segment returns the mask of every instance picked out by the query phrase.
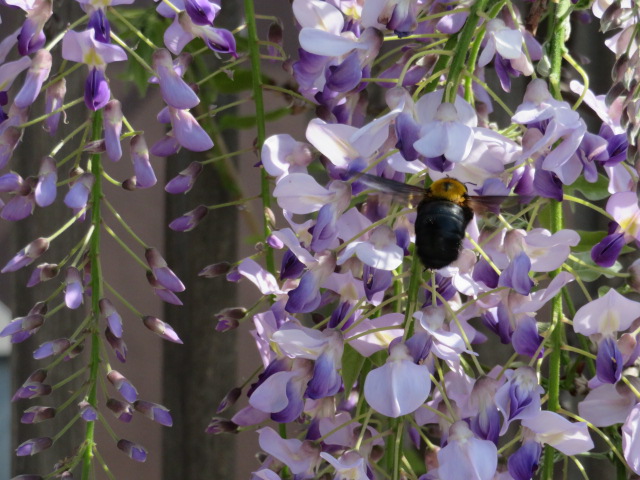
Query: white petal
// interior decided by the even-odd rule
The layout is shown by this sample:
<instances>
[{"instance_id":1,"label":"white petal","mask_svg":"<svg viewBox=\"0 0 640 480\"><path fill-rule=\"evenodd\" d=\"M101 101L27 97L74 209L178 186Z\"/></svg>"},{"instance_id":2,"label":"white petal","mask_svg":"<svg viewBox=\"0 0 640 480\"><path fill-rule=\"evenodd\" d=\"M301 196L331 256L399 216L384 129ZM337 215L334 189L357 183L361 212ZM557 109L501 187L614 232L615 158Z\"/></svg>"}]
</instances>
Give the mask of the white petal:
<instances>
[{"instance_id":1,"label":"white petal","mask_svg":"<svg viewBox=\"0 0 640 480\"><path fill-rule=\"evenodd\" d=\"M315 147L336 166L340 167L344 167L348 166L349 162L359 156L358 152L350 142L350 138L357 133L358 129L349 125L339 124L329 124L319 119L313 119L308 125L306 132L306 136L309 142Z\"/></svg>"},{"instance_id":2,"label":"white petal","mask_svg":"<svg viewBox=\"0 0 640 480\"><path fill-rule=\"evenodd\" d=\"M382 414L394 418L411 413L418 409L427 400L431 386L428 368L423 365L417 365L409 360L387 362L384 366L372 370L367 376L364 387L365 398L372 408Z\"/></svg>"},{"instance_id":3,"label":"white petal","mask_svg":"<svg viewBox=\"0 0 640 480\"><path fill-rule=\"evenodd\" d=\"M284 209L296 214L305 214L314 212L320 210L321 207L329 202L332 196L331 192L323 187L311 176L303 173L293 173L282 178L277 184L273 192L274 197L276 197L279 206Z\"/></svg>"},{"instance_id":4,"label":"white petal","mask_svg":"<svg viewBox=\"0 0 640 480\"><path fill-rule=\"evenodd\" d=\"M506 28L495 33L494 37L496 44L496 49L504 59L515 59L520 57L522 53L522 48L523 36L520 31Z\"/></svg>"},{"instance_id":5,"label":"white petal","mask_svg":"<svg viewBox=\"0 0 640 480\"><path fill-rule=\"evenodd\" d=\"M338 35L342 32L344 25L344 19L342 13L335 7L327 2L315 0L294 0L292 7L293 12L296 19L302 28L316 28Z\"/></svg>"},{"instance_id":6,"label":"white petal","mask_svg":"<svg viewBox=\"0 0 640 480\"><path fill-rule=\"evenodd\" d=\"M299 38L300 45L303 49L313 54L332 57L339 57L351 51L356 48L366 48L353 39L320 30L313 28L304 28L300 31Z\"/></svg>"}]
</instances>

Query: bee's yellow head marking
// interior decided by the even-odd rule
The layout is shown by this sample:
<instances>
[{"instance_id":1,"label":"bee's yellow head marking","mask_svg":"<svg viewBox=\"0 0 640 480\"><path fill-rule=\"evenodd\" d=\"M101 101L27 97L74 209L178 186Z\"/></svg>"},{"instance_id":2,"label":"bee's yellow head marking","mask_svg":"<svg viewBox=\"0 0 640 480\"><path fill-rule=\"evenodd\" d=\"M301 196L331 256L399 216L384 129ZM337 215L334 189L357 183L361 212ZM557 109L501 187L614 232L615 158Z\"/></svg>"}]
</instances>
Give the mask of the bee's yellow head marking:
<instances>
[{"instance_id":1,"label":"bee's yellow head marking","mask_svg":"<svg viewBox=\"0 0 640 480\"><path fill-rule=\"evenodd\" d=\"M463 183L451 178L443 178L433 182L428 191L431 197L435 199L444 199L461 205L467 198L467 188Z\"/></svg>"}]
</instances>

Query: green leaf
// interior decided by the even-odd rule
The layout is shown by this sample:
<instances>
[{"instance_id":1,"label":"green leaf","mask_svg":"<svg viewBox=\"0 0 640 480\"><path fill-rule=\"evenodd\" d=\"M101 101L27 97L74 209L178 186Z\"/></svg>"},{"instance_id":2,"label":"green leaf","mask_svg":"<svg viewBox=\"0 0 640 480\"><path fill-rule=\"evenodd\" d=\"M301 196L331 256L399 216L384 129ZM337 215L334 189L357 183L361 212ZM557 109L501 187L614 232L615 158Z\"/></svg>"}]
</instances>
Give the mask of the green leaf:
<instances>
[{"instance_id":1,"label":"green leaf","mask_svg":"<svg viewBox=\"0 0 640 480\"><path fill-rule=\"evenodd\" d=\"M567 258L567 263L574 271L575 275L579 276L582 281L587 282L593 281L603 275L608 278L612 278L614 275L608 275L605 271L618 272L622 269L621 263L617 262L611 267L605 269L595 264L591 258L590 251L583 252L575 252L574 256L580 259L584 263L579 263Z\"/></svg>"},{"instance_id":2,"label":"green leaf","mask_svg":"<svg viewBox=\"0 0 640 480\"><path fill-rule=\"evenodd\" d=\"M342 375L345 391L349 393L354 386L365 362L366 358L364 357L352 347L348 344L345 344L342 359Z\"/></svg>"},{"instance_id":3,"label":"green leaf","mask_svg":"<svg viewBox=\"0 0 640 480\"><path fill-rule=\"evenodd\" d=\"M572 184L569 188L581 193L587 200L595 201L610 197L609 196L608 187L609 180L603 175L599 174L596 182L590 183L585 180L584 176L580 176L577 181Z\"/></svg>"},{"instance_id":4,"label":"green leaf","mask_svg":"<svg viewBox=\"0 0 640 480\"><path fill-rule=\"evenodd\" d=\"M595 245L599 242L606 236L606 232L602 231L593 231L575 230L580 236L580 240L578 244L571 250L574 252L590 252Z\"/></svg>"}]
</instances>

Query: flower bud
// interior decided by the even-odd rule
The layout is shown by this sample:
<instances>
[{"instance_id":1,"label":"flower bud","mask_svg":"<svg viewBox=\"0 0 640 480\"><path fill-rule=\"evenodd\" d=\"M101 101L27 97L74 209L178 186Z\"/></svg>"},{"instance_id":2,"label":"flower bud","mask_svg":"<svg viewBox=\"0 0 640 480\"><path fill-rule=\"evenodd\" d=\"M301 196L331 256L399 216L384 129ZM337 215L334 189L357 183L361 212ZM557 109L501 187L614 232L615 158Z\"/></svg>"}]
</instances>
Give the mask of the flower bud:
<instances>
[{"instance_id":1,"label":"flower bud","mask_svg":"<svg viewBox=\"0 0 640 480\"><path fill-rule=\"evenodd\" d=\"M630 275L628 282L632 289L633 289L637 292L640 292L640 259L636 260L629 266L628 271Z\"/></svg>"},{"instance_id":2,"label":"flower bud","mask_svg":"<svg viewBox=\"0 0 640 480\"><path fill-rule=\"evenodd\" d=\"M64 77L49 86L45 93L45 114L51 114L51 112L61 107L62 107L66 93L66 80ZM44 122L44 130L52 136L56 134L58 128L60 117L64 112L58 112L48 116Z\"/></svg>"},{"instance_id":3,"label":"flower bud","mask_svg":"<svg viewBox=\"0 0 640 480\"><path fill-rule=\"evenodd\" d=\"M83 173L75 181L66 195L63 202L70 208L75 209L81 209L86 206L90 192L93 186L95 179L91 173Z\"/></svg>"},{"instance_id":4,"label":"flower bud","mask_svg":"<svg viewBox=\"0 0 640 480\"><path fill-rule=\"evenodd\" d=\"M155 317L149 316L145 316L142 318L144 324L148 329L157 334L161 337L169 341L176 343L183 344L182 340L179 338L177 334L170 325Z\"/></svg>"},{"instance_id":5,"label":"flower bud","mask_svg":"<svg viewBox=\"0 0 640 480\"><path fill-rule=\"evenodd\" d=\"M117 448L125 453L132 459L139 462L143 462L146 461L147 453L145 449L140 445L134 443L124 439L122 439L117 442Z\"/></svg>"},{"instance_id":6,"label":"flower bud","mask_svg":"<svg viewBox=\"0 0 640 480\"><path fill-rule=\"evenodd\" d=\"M164 426L172 426L173 423L172 418L167 408L158 404L142 400L138 400L133 405L135 410L141 413L148 418Z\"/></svg>"},{"instance_id":7,"label":"flower bud","mask_svg":"<svg viewBox=\"0 0 640 480\"><path fill-rule=\"evenodd\" d=\"M136 135L130 139L131 158L133 165L137 188L147 188L151 187L157 183L157 179L154 171L149 159L149 151L143 135Z\"/></svg>"},{"instance_id":8,"label":"flower bud","mask_svg":"<svg viewBox=\"0 0 640 480\"><path fill-rule=\"evenodd\" d=\"M21 418L20 422L24 424L33 424L41 422L55 417L56 409L52 407L44 406L33 406L25 410Z\"/></svg>"},{"instance_id":9,"label":"flower bud","mask_svg":"<svg viewBox=\"0 0 640 480\"><path fill-rule=\"evenodd\" d=\"M33 104L39 94L44 82L48 77L52 66L52 57L50 52L45 49L39 49L34 56L31 65L28 70L23 86L14 99L14 104L20 108L26 108Z\"/></svg>"},{"instance_id":10,"label":"flower bud","mask_svg":"<svg viewBox=\"0 0 640 480\"><path fill-rule=\"evenodd\" d=\"M37 258L47 251L49 247L49 240L45 238L40 237L29 244L14 256L3 268L0 273L12 272L30 264Z\"/></svg>"},{"instance_id":11,"label":"flower bud","mask_svg":"<svg viewBox=\"0 0 640 480\"><path fill-rule=\"evenodd\" d=\"M185 169L167 183L165 187L165 191L172 194L186 193L191 190L198 176L204 168L200 162L194 161Z\"/></svg>"},{"instance_id":12,"label":"flower bud","mask_svg":"<svg viewBox=\"0 0 640 480\"><path fill-rule=\"evenodd\" d=\"M123 363L126 361L127 349L126 344L122 338L115 336L108 326L105 330L105 338L112 348L115 354L119 361Z\"/></svg>"},{"instance_id":13,"label":"flower bud","mask_svg":"<svg viewBox=\"0 0 640 480\"><path fill-rule=\"evenodd\" d=\"M56 186L57 180L57 167L54 159L48 156L47 156L42 159L39 170L37 183L34 190L35 201L39 207L45 207L51 205L55 200L57 192Z\"/></svg>"},{"instance_id":14,"label":"flower bud","mask_svg":"<svg viewBox=\"0 0 640 480\"><path fill-rule=\"evenodd\" d=\"M135 387L121 374L117 370L112 370L107 374L107 378L109 381L118 391L125 400L131 403L137 400L138 396L138 393Z\"/></svg>"},{"instance_id":15,"label":"flower bud","mask_svg":"<svg viewBox=\"0 0 640 480\"><path fill-rule=\"evenodd\" d=\"M82 400L78 405L80 409L80 415L82 419L88 422L98 420L98 414L95 408L90 404L86 401Z\"/></svg>"},{"instance_id":16,"label":"flower bud","mask_svg":"<svg viewBox=\"0 0 640 480\"><path fill-rule=\"evenodd\" d=\"M242 389L237 387L233 387L227 394L217 407L216 413L221 413L236 403L242 393Z\"/></svg>"},{"instance_id":17,"label":"flower bud","mask_svg":"<svg viewBox=\"0 0 640 480\"><path fill-rule=\"evenodd\" d=\"M173 220L168 227L175 231L189 231L195 228L206 215L209 211L207 207L203 205L199 205L194 209Z\"/></svg>"},{"instance_id":18,"label":"flower bud","mask_svg":"<svg viewBox=\"0 0 640 480\"><path fill-rule=\"evenodd\" d=\"M69 267L66 271L65 284L66 282L65 295L65 304L70 309L77 309L83 302L83 294L84 290L80 273L75 267Z\"/></svg>"},{"instance_id":19,"label":"flower bud","mask_svg":"<svg viewBox=\"0 0 640 480\"><path fill-rule=\"evenodd\" d=\"M273 43L282 47L283 43L283 29L282 24L279 19L275 22L273 22L269 25L268 34L268 40ZM269 45L267 48L268 54L272 56L281 56L280 52L273 46Z\"/></svg>"},{"instance_id":20,"label":"flower bud","mask_svg":"<svg viewBox=\"0 0 640 480\"><path fill-rule=\"evenodd\" d=\"M133 407L129 404L113 398L109 398L106 403L107 406L119 420L125 423L129 423L133 417Z\"/></svg>"},{"instance_id":21,"label":"flower bud","mask_svg":"<svg viewBox=\"0 0 640 480\"><path fill-rule=\"evenodd\" d=\"M57 355L63 352L68 349L71 345L70 340L65 338L58 339L46 342L41 345L34 351L33 356L35 360L43 359L53 355Z\"/></svg>"},{"instance_id":22,"label":"flower bud","mask_svg":"<svg viewBox=\"0 0 640 480\"><path fill-rule=\"evenodd\" d=\"M185 290L185 286L175 274L168 266L166 262L157 249L153 248L148 248L145 252L145 257L155 277L161 286L173 292L181 292Z\"/></svg>"},{"instance_id":23,"label":"flower bud","mask_svg":"<svg viewBox=\"0 0 640 480\"><path fill-rule=\"evenodd\" d=\"M122 322L121 316L118 313L110 300L106 298L102 298L99 302L99 306L101 314L105 317L110 330L113 335L118 338L121 338L123 333Z\"/></svg>"},{"instance_id":24,"label":"flower bud","mask_svg":"<svg viewBox=\"0 0 640 480\"><path fill-rule=\"evenodd\" d=\"M211 434L232 433L236 433L238 430L238 426L233 422L229 420L219 417L215 417L211 419L205 431L206 433Z\"/></svg>"},{"instance_id":25,"label":"flower bud","mask_svg":"<svg viewBox=\"0 0 640 480\"><path fill-rule=\"evenodd\" d=\"M49 448L53 443L52 439L48 437L38 437L26 441L17 447L16 452L16 456L31 456L36 454L44 450Z\"/></svg>"},{"instance_id":26,"label":"flower bud","mask_svg":"<svg viewBox=\"0 0 640 480\"><path fill-rule=\"evenodd\" d=\"M133 176L128 178L123 181L121 185L124 190L128 191L132 191L136 190L136 183L137 179L136 179L135 175Z\"/></svg>"},{"instance_id":27,"label":"flower bud","mask_svg":"<svg viewBox=\"0 0 640 480\"><path fill-rule=\"evenodd\" d=\"M209 265L204 268L200 271L198 275L204 277L209 278L213 278L218 276L227 274L231 268L231 264L227 262L220 262L218 263Z\"/></svg>"},{"instance_id":28,"label":"flower bud","mask_svg":"<svg viewBox=\"0 0 640 480\"><path fill-rule=\"evenodd\" d=\"M103 119L105 148L108 158L112 161L119 161L122 155L122 149L120 141L123 119L123 115L120 102L115 99L108 102L104 109L104 115Z\"/></svg>"}]
</instances>

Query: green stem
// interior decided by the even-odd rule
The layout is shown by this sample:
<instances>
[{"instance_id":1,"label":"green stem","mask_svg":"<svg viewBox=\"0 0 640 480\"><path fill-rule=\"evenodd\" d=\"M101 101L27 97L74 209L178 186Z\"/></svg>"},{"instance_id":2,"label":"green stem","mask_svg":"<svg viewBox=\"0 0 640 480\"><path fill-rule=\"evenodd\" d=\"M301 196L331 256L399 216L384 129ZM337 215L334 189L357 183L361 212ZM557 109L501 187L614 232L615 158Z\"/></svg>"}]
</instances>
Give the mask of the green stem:
<instances>
[{"instance_id":1,"label":"green stem","mask_svg":"<svg viewBox=\"0 0 640 480\"><path fill-rule=\"evenodd\" d=\"M109 7L109 13L115 16L135 34L139 38L150 47L155 50L159 48L149 39L137 28L132 24L122 15L113 7Z\"/></svg>"},{"instance_id":2,"label":"green stem","mask_svg":"<svg viewBox=\"0 0 640 480\"><path fill-rule=\"evenodd\" d=\"M89 378L88 383L89 387L87 402L97 409L97 379L100 361L100 343L98 323L100 316L99 302L102 295L102 278L100 254L100 236L102 188L102 167L100 154L92 154L90 168L95 180L91 193L91 222L94 228L91 236L89 253L91 284L91 321L90 325L91 346L89 362ZM93 475L93 461L95 441L95 422L87 422L85 432L85 442L86 448L83 456L81 480L89 480ZM98 110L93 116L92 131L92 140L102 139L102 111Z\"/></svg>"},{"instance_id":3,"label":"green stem","mask_svg":"<svg viewBox=\"0 0 640 480\"><path fill-rule=\"evenodd\" d=\"M262 75L260 65L260 60L259 41L257 32L256 19L254 7L254 0L244 0L244 5L248 38L248 47L251 63L253 94L256 112L256 121L257 133L256 146L259 153L266 138L265 114L262 85ZM271 202L271 198L268 175L264 167L261 171L261 194L263 206L263 232L265 240L269 235L270 231L268 210L270 209ZM268 271L273 274L275 273L275 264L273 251L270 247L266 247L266 266Z\"/></svg>"},{"instance_id":4,"label":"green stem","mask_svg":"<svg viewBox=\"0 0 640 480\"><path fill-rule=\"evenodd\" d=\"M551 349L549 357L548 400L547 405L549 411L556 412L560 410L560 384L563 340L565 336L564 325L562 321L563 313L563 301L561 295L556 295L552 301L551 307L552 329L548 337ZM565 22L570 6L570 0L559 0L555 5L554 27L551 32L550 54L551 62L550 80L552 93L556 99L561 100L560 81L562 58L565 47L564 43L566 34ZM552 233L556 233L563 228L563 215L561 202L553 201L551 205L551 220L550 229ZM547 446L545 450L544 463L541 478L547 480L552 480L554 476L554 447ZM552 272L552 278L561 272L561 268Z\"/></svg>"},{"instance_id":5,"label":"green stem","mask_svg":"<svg viewBox=\"0 0 640 480\"><path fill-rule=\"evenodd\" d=\"M460 77L467 61L467 54L480 17L478 12L483 12L488 0L477 0L472 6L468 17L463 28L458 37L455 49L455 53L450 66L445 93L442 100L453 103L457 94L457 90L460 83ZM473 71L473 65L469 65L469 70Z\"/></svg>"},{"instance_id":6,"label":"green stem","mask_svg":"<svg viewBox=\"0 0 640 480\"><path fill-rule=\"evenodd\" d=\"M59 113L80 103L84 102L84 98L80 97L46 114L40 116L36 118L24 123L17 126L16 128L25 128L29 126L34 125L40 122L45 120L51 116L55 114Z\"/></svg>"}]
</instances>

